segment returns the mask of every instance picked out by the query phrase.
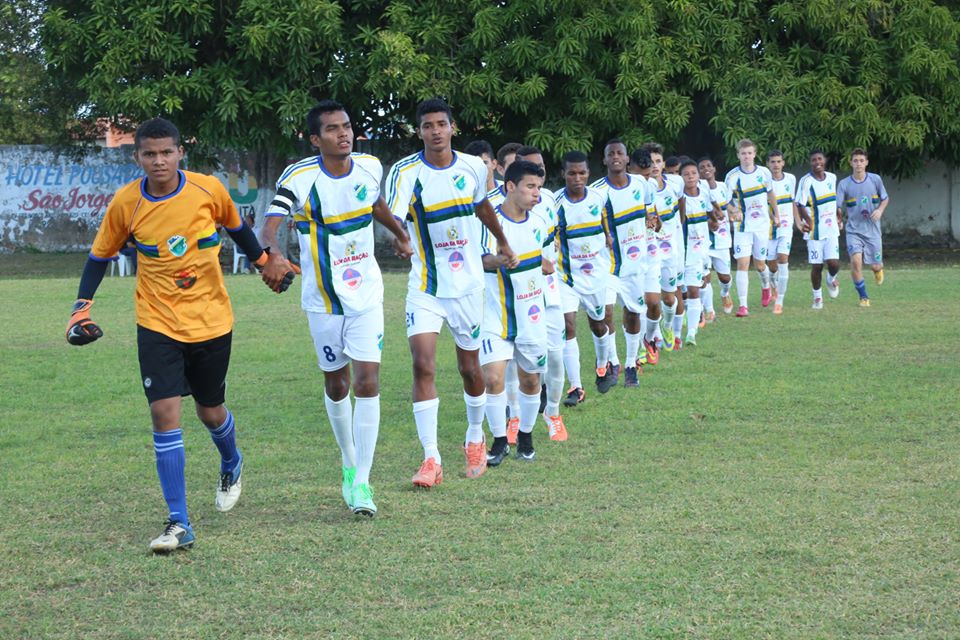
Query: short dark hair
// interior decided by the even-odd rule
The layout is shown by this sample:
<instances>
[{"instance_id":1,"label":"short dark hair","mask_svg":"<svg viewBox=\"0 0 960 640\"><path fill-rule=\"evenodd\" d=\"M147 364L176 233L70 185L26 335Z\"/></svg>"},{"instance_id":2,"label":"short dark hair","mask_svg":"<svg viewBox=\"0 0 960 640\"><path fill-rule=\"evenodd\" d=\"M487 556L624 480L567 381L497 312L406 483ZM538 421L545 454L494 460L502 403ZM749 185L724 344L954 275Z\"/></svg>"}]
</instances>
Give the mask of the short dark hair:
<instances>
[{"instance_id":1,"label":"short dark hair","mask_svg":"<svg viewBox=\"0 0 960 640\"><path fill-rule=\"evenodd\" d=\"M578 150L573 150L565 153L562 159L562 163L565 170L568 164L587 163L588 161L588 157L586 153Z\"/></svg>"},{"instance_id":2,"label":"short dark hair","mask_svg":"<svg viewBox=\"0 0 960 640\"><path fill-rule=\"evenodd\" d=\"M525 145L516 150L516 154L517 158L530 156L535 155L542 155L542 151L538 148L530 145Z\"/></svg>"},{"instance_id":3,"label":"short dark hair","mask_svg":"<svg viewBox=\"0 0 960 640\"><path fill-rule=\"evenodd\" d=\"M664 166L670 167L677 166L681 165L681 159L677 156L669 156L664 159Z\"/></svg>"},{"instance_id":4,"label":"short dark hair","mask_svg":"<svg viewBox=\"0 0 960 640\"><path fill-rule=\"evenodd\" d=\"M824 155L826 158L826 155L822 149L818 148L812 148L808 154L808 158L811 158L816 155Z\"/></svg>"},{"instance_id":5,"label":"short dark hair","mask_svg":"<svg viewBox=\"0 0 960 640\"><path fill-rule=\"evenodd\" d=\"M869 156L867 151L863 148L857 147L852 150L850 154L850 159L854 156L861 155L869 160Z\"/></svg>"},{"instance_id":6,"label":"short dark hair","mask_svg":"<svg viewBox=\"0 0 960 640\"><path fill-rule=\"evenodd\" d=\"M618 138L612 138L605 143L604 148L604 156L606 153L606 149L611 146L619 144L624 146L626 152L626 144L622 139Z\"/></svg>"},{"instance_id":7,"label":"short dark hair","mask_svg":"<svg viewBox=\"0 0 960 640\"><path fill-rule=\"evenodd\" d=\"M663 155L663 147L659 143L653 142L647 142L641 146L641 149L644 150L650 154L656 153L662 155Z\"/></svg>"},{"instance_id":8,"label":"short dark hair","mask_svg":"<svg viewBox=\"0 0 960 640\"><path fill-rule=\"evenodd\" d=\"M689 161L693 161L693 159L689 156L685 154L681 154L679 157L679 162L680 160L681 165Z\"/></svg>"},{"instance_id":9,"label":"short dark hair","mask_svg":"<svg viewBox=\"0 0 960 640\"><path fill-rule=\"evenodd\" d=\"M180 140L180 133L176 126L168 120L158 117L146 121L139 125L135 133L134 140L135 148L139 149L142 139L155 139L172 138L175 145L179 146Z\"/></svg>"},{"instance_id":10,"label":"short dark hair","mask_svg":"<svg viewBox=\"0 0 960 640\"><path fill-rule=\"evenodd\" d=\"M783 152L778 149L774 149L770 151L769 151L767 155L767 159L768 161L774 157L778 157L783 158L784 156Z\"/></svg>"},{"instance_id":11,"label":"short dark hair","mask_svg":"<svg viewBox=\"0 0 960 640\"><path fill-rule=\"evenodd\" d=\"M715 164L711 157L706 155L701 157L697 160L698 164L707 161L715 165Z\"/></svg>"},{"instance_id":12,"label":"short dark hair","mask_svg":"<svg viewBox=\"0 0 960 640\"><path fill-rule=\"evenodd\" d=\"M345 107L337 101L326 99L317 103L308 113L306 117L306 128L309 135L321 135L321 115L328 113L339 112L341 111L346 113Z\"/></svg>"},{"instance_id":13,"label":"short dark hair","mask_svg":"<svg viewBox=\"0 0 960 640\"><path fill-rule=\"evenodd\" d=\"M686 159L681 162L679 172L680 170L681 174L686 167L691 166L699 170L697 163L687 156Z\"/></svg>"},{"instance_id":14,"label":"short dark hair","mask_svg":"<svg viewBox=\"0 0 960 640\"><path fill-rule=\"evenodd\" d=\"M424 116L428 114L441 112L446 114L451 125L454 120L451 108L442 98L436 97L422 101L417 107L416 112L416 118L417 126L419 127Z\"/></svg>"},{"instance_id":15,"label":"short dark hair","mask_svg":"<svg viewBox=\"0 0 960 640\"><path fill-rule=\"evenodd\" d=\"M515 160L507 169L504 176L504 182L512 182L517 185L526 175L534 175L541 178L545 177L545 172L537 165L529 161L521 160Z\"/></svg>"},{"instance_id":16,"label":"short dark hair","mask_svg":"<svg viewBox=\"0 0 960 640\"><path fill-rule=\"evenodd\" d=\"M480 156L485 154L492 159L494 158L494 153L491 144L485 140L474 140L467 144L463 149L464 153L476 156Z\"/></svg>"},{"instance_id":17,"label":"short dark hair","mask_svg":"<svg viewBox=\"0 0 960 640\"><path fill-rule=\"evenodd\" d=\"M524 146L520 143L516 142L508 142L501 146L498 150L496 155L496 159L501 168L504 164L507 156L512 154L516 155L518 150Z\"/></svg>"},{"instance_id":18,"label":"short dark hair","mask_svg":"<svg viewBox=\"0 0 960 640\"><path fill-rule=\"evenodd\" d=\"M630 156L630 163L642 169L646 169L652 166L652 162L650 152L643 147L632 152Z\"/></svg>"}]
</instances>

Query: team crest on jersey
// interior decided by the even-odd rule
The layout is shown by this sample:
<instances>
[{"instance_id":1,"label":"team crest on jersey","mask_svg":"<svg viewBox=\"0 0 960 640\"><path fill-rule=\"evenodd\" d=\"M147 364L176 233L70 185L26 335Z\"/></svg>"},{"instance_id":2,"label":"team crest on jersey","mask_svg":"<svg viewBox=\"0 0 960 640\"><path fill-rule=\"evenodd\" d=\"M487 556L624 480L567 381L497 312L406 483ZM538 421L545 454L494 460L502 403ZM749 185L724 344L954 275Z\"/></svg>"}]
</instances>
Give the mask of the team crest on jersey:
<instances>
[{"instance_id":1,"label":"team crest on jersey","mask_svg":"<svg viewBox=\"0 0 960 640\"><path fill-rule=\"evenodd\" d=\"M632 260L636 260L640 257L641 253L640 248L635 245L631 245L627 250L627 255L628 259Z\"/></svg>"},{"instance_id":2,"label":"team crest on jersey","mask_svg":"<svg viewBox=\"0 0 960 640\"><path fill-rule=\"evenodd\" d=\"M454 174L452 177L453 185L459 190L464 190L466 186L466 180L464 174Z\"/></svg>"},{"instance_id":3,"label":"team crest on jersey","mask_svg":"<svg viewBox=\"0 0 960 640\"><path fill-rule=\"evenodd\" d=\"M582 253L587 254L591 253L591 247L590 243L585 243L581 245L581 249Z\"/></svg>"},{"instance_id":4,"label":"team crest on jersey","mask_svg":"<svg viewBox=\"0 0 960 640\"><path fill-rule=\"evenodd\" d=\"M542 310L535 304L529 308L528 313L528 319L533 323L538 323L541 318Z\"/></svg>"},{"instance_id":5,"label":"team crest on jersey","mask_svg":"<svg viewBox=\"0 0 960 640\"><path fill-rule=\"evenodd\" d=\"M640 201L642 199L643 195L640 189L635 189L633 192L633 196L636 201Z\"/></svg>"},{"instance_id":6,"label":"team crest on jersey","mask_svg":"<svg viewBox=\"0 0 960 640\"><path fill-rule=\"evenodd\" d=\"M350 241L346 246L345 251L345 255L348 257L352 256L356 254L357 244L356 246L356 241Z\"/></svg>"},{"instance_id":7,"label":"team crest on jersey","mask_svg":"<svg viewBox=\"0 0 960 640\"><path fill-rule=\"evenodd\" d=\"M362 183L356 183L353 188L358 201L363 202L367 197L368 193L367 186Z\"/></svg>"},{"instance_id":8,"label":"team crest on jersey","mask_svg":"<svg viewBox=\"0 0 960 640\"><path fill-rule=\"evenodd\" d=\"M177 287L184 290L189 289L197 282L197 274L192 270L183 270L178 272L174 276L174 282Z\"/></svg>"},{"instance_id":9,"label":"team crest on jersey","mask_svg":"<svg viewBox=\"0 0 960 640\"><path fill-rule=\"evenodd\" d=\"M530 279L528 282L528 291L533 292L536 290L536 283L534 279Z\"/></svg>"},{"instance_id":10,"label":"team crest on jersey","mask_svg":"<svg viewBox=\"0 0 960 640\"><path fill-rule=\"evenodd\" d=\"M346 268L342 275L342 279L345 285L351 290L355 290L359 288L362 282L362 277L359 272L351 268Z\"/></svg>"},{"instance_id":11,"label":"team crest on jersey","mask_svg":"<svg viewBox=\"0 0 960 640\"><path fill-rule=\"evenodd\" d=\"M174 235L167 240L167 245L170 252L177 257L182 257L186 252L188 247L187 242L185 237L181 235Z\"/></svg>"},{"instance_id":12,"label":"team crest on jersey","mask_svg":"<svg viewBox=\"0 0 960 640\"><path fill-rule=\"evenodd\" d=\"M448 259L448 263L451 270L455 272L459 272L463 269L465 260L463 255L459 251L455 251L450 254Z\"/></svg>"},{"instance_id":13,"label":"team crest on jersey","mask_svg":"<svg viewBox=\"0 0 960 640\"><path fill-rule=\"evenodd\" d=\"M706 210L707 208L706 203L703 199L702 201L701 199L700 204L701 209Z\"/></svg>"},{"instance_id":14,"label":"team crest on jersey","mask_svg":"<svg viewBox=\"0 0 960 640\"><path fill-rule=\"evenodd\" d=\"M598 206L594 204L595 205L591 205L589 209L589 213L594 216L598 216L600 214L600 210Z\"/></svg>"},{"instance_id":15,"label":"team crest on jersey","mask_svg":"<svg viewBox=\"0 0 960 640\"><path fill-rule=\"evenodd\" d=\"M758 175L756 179L758 184L763 184L764 181L762 176Z\"/></svg>"},{"instance_id":16,"label":"team crest on jersey","mask_svg":"<svg viewBox=\"0 0 960 640\"><path fill-rule=\"evenodd\" d=\"M534 231L534 235L537 242L540 243L542 242L542 238L541 233L539 229L538 229Z\"/></svg>"},{"instance_id":17,"label":"team crest on jersey","mask_svg":"<svg viewBox=\"0 0 960 640\"><path fill-rule=\"evenodd\" d=\"M666 206L671 206L673 202L672 198L673 197L667 196L664 201Z\"/></svg>"},{"instance_id":18,"label":"team crest on jersey","mask_svg":"<svg viewBox=\"0 0 960 640\"><path fill-rule=\"evenodd\" d=\"M447 230L446 234L449 240L454 241L458 239L459 235L457 230L455 226L450 226Z\"/></svg>"}]
</instances>

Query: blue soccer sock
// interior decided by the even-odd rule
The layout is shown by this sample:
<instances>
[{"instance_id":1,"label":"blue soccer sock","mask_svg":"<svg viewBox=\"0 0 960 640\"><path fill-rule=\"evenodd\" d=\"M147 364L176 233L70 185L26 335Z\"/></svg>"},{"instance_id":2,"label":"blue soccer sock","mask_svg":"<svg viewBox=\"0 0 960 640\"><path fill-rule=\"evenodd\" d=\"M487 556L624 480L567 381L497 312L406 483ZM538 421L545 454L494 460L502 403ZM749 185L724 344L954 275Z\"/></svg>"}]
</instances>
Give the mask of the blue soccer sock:
<instances>
[{"instance_id":1,"label":"blue soccer sock","mask_svg":"<svg viewBox=\"0 0 960 640\"><path fill-rule=\"evenodd\" d=\"M860 281L854 281L854 285L861 299L868 298L867 292L866 290L865 281L861 279Z\"/></svg>"},{"instance_id":2,"label":"blue soccer sock","mask_svg":"<svg viewBox=\"0 0 960 640\"><path fill-rule=\"evenodd\" d=\"M181 428L165 432L153 432L153 436L157 470L163 495L168 507L170 520L183 523L189 524L187 509L185 479L184 471L185 467L185 454Z\"/></svg>"},{"instance_id":3,"label":"blue soccer sock","mask_svg":"<svg viewBox=\"0 0 960 640\"><path fill-rule=\"evenodd\" d=\"M213 441L221 455L221 473L232 473L238 464L240 459L240 455L236 446L235 437L235 422L232 414L228 409L226 420L218 428L209 430Z\"/></svg>"}]
</instances>

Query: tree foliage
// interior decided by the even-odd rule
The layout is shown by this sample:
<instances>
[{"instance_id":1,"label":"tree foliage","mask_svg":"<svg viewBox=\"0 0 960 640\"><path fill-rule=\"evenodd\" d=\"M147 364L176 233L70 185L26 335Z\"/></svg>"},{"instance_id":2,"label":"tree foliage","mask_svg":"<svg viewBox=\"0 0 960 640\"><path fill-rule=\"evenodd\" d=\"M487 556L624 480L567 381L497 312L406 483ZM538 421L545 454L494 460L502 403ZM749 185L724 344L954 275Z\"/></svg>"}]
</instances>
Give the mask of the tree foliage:
<instances>
[{"instance_id":1,"label":"tree foliage","mask_svg":"<svg viewBox=\"0 0 960 640\"><path fill-rule=\"evenodd\" d=\"M305 111L320 97L343 100L362 127L382 138L407 135L416 101L439 94L449 100L465 133L496 141L525 140L556 155L571 149L592 149L611 136L622 136L631 147L652 138L693 154L728 149L740 137L754 138L763 150L780 147L791 161L801 161L812 146L839 156L856 145L872 149L875 164L907 174L928 157L960 163L960 23L952 11L929 0L664 0L658 3L624 0L52 0L45 18L44 43L54 73L83 92L82 104L97 114L141 118L161 114L176 120L186 133L209 145L269 149L281 154L292 151Z\"/></svg>"}]
</instances>

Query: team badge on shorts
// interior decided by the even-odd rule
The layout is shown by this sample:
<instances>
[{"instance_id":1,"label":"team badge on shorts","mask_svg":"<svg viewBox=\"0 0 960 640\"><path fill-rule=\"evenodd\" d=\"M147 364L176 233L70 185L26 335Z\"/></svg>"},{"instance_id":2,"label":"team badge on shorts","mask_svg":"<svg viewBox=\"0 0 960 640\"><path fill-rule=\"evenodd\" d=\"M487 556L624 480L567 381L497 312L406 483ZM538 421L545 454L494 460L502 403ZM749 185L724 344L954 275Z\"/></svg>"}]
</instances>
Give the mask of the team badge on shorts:
<instances>
[{"instance_id":1,"label":"team badge on shorts","mask_svg":"<svg viewBox=\"0 0 960 640\"><path fill-rule=\"evenodd\" d=\"M466 186L466 180L463 174L455 174L452 178L453 183L455 187L459 190L464 190Z\"/></svg>"},{"instance_id":2,"label":"team badge on shorts","mask_svg":"<svg viewBox=\"0 0 960 640\"><path fill-rule=\"evenodd\" d=\"M382 353L384 341L382 333L379 333L377 337L378 348Z\"/></svg>"},{"instance_id":3,"label":"team badge on shorts","mask_svg":"<svg viewBox=\"0 0 960 640\"><path fill-rule=\"evenodd\" d=\"M180 235L174 235L167 240L167 245L170 252L177 257L182 257L186 252L188 247L187 242L185 237Z\"/></svg>"},{"instance_id":4,"label":"team badge on shorts","mask_svg":"<svg viewBox=\"0 0 960 640\"><path fill-rule=\"evenodd\" d=\"M360 273L354 269L350 268L346 268L342 275L342 279L344 283L349 289L354 290L358 289L362 282L362 277Z\"/></svg>"},{"instance_id":5,"label":"team badge on shorts","mask_svg":"<svg viewBox=\"0 0 960 640\"><path fill-rule=\"evenodd\" d=\"M455 272L459 272L463 269L465 260L463 254L457 251L453 251L449 257L448 262L450 269Z\"/></svg>"},{"instance_id":6,"label":"team badge on shorts","mask_svg":"<svg viewBox=\"0 0 960 640\"><path fill-rule=\"evenodd\" d=\"M366 184L361 183L356 183L353 188L358 201L363 202L367 197L368 193Z\"/></svg>"},{"instance_id":7,"label":"team badge on shorts","mask_svg":"<svg viewBox=\"0 0 960 640\"><path fill-rule=\"evenodd\" d=\"M541 355L537 357L537 365L538 367L542 367L546 365L547 357L546 355Z\"/></svg>"},{"instance_id":8,"label":"team badge on shorts","mask_svg":"<svg viewBox=\"0 0 960 640\"><path fill-rule=\"evenodd\" d=\"M603 307L601 306L596 306L595 309L595 315L600 315L602 312L603 314Z\"/></svg>"},{"instance_id":9,"label":"team badge on shorts","mask_svg":"<svg viewBox=\"0 0 960 640\"><path fill-rule=\"evenodd\" d=\"M538 323L541 318L542 310L535 304L529 308L527 315L529 320L533 323Z\"/></svg>"},{"instance_id":10,"label":"team badge on shorts","mask_svg":"<svg viewBox=\"0 0 960 640\"><path fill-rule=\"evenodd\" d=\"M191 270L182 270L174 274L174 282L177 287L184 290L189 289L197 282L197 276L195 272Z\"/></svg>"},{"instance_id":11,"label":"team badge on shorts","mask_svg":"<svg viewBox=\"0 0 960 640\"><path fill-rule=\"evenodd\" d=\"M472 326L470 333L471 337L475 339L479 337L480 333L480 326L479 324Z\"/></svg>"}]
</instances>

